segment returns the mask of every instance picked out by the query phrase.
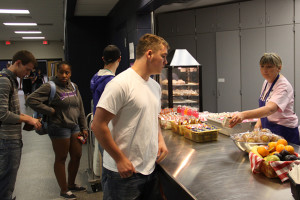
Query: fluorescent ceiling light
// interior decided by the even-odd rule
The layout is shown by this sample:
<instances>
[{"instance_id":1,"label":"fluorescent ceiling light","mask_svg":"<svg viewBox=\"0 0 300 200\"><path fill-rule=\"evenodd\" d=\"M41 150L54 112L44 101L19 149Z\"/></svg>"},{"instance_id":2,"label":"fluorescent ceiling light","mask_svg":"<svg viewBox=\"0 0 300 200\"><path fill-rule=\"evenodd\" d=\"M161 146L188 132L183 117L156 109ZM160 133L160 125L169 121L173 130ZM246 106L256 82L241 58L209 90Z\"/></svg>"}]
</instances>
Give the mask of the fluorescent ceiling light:
<instances>
[{"instance_id":1,"label":"fluorescent ceiling light","mask_svg":"<svg viewBox=\"0 0 300 200\"><path fill-rule=\"evenodd\" d=\"M29 10L23 10L9 9L0 9L0 13L3 14L30 14Z\"/></svg>"},{"instance_id":2,"label":"fluorescent ceiling light","mask_svg":"<svg viewBox=\"0 0 300 200\"><path fill-rule=\"evenodd\" d=\"M37 26L37 24L35 23L3 23L4 25L9 26Z\"/></svg>"},{"instance_id":3,"label":"fluorescent ceiling light","mask_svg":"<svg viewBox=\"0 0 300 200\"><path fill-rule=\"evenodd\" d=\"M45 39L45 37L22 37L22 39Z\"/></svg>"},{"instance_id":4,"label":"fluorescent ceiling light","mask_svg":"<svg viewBox=\"0 0 300 200\"><path fill-rule=\"evenodd\" d=\"M40 34L43 32L39 31L13 31L17 34Z\"/></svg>"}]
</instances>

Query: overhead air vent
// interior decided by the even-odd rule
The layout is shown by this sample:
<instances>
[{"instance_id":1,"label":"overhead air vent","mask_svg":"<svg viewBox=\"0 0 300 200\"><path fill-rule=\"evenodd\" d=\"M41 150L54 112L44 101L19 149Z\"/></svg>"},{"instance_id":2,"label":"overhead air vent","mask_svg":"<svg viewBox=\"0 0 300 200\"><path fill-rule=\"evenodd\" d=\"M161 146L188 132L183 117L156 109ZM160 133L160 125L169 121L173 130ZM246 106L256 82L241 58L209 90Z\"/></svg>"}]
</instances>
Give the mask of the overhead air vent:
<instances>
[{"instance_id":1,"label":"overhead air vent","mask_svg":"<svg viewBox=\"0 0 300 200\"><path fill-rule=\"evenodd\" d=\"M41 26L53 26L53 24L51 23L39 23L36 25Z\"/></svg>"},{"instance_id":2,"label":"overhead air vent","mask_svg":"<svg viewBox=\"0 0 300 200\"><path fill-rule=\"evenodd\" d=\"M19 40L23 38L20 37L10 37L10 40Z\"/></svg>"},{"instance_id":3,"label":"overhead air vent","mask_svg":"<svg viewBox=\"0 0 300 200\"><path fill-rule=\"evenodd\" d=\"M32 19L32 17L30 16L21 16L17 15L19 16L15 16L15 19L20 20L25 20Z\"/></svg>"}]
</instances>

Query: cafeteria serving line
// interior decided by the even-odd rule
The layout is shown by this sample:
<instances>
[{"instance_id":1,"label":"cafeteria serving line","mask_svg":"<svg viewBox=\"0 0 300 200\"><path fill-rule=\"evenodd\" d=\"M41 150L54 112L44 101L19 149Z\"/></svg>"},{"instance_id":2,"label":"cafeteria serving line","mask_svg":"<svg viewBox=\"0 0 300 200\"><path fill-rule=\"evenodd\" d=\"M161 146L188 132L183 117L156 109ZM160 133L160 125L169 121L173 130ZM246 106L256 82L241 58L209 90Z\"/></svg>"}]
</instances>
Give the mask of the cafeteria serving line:
<instances>
[{"instance_id":1,"label":"cafeteria serving line","mask_svg":"<svg viewBox=\"0 0 300 200\"><path fill-rule=\"evenodd\" d=\"M170 195L173 197L183 197L191 199L229 200L236 199L251 200L270 199L277 200L281 199L290 200L294 199L292 195L289 181L281 182L279 178L270 179L261 174L252 174L249 158L247 153L243 152L236 147L231 138L219 133L217 141L205 143L196 143L170 131L172 130L164 130L162 131L166 144L169 149L169 153L165 160L160 164L161 168L160 172L166 195ZM293 145L296 152L300 152L299 145ZM180 186L181 189L174 190L172 189ZM166 180L171 180L170 183L163 182Z\"/></svg>"}]
</instances>

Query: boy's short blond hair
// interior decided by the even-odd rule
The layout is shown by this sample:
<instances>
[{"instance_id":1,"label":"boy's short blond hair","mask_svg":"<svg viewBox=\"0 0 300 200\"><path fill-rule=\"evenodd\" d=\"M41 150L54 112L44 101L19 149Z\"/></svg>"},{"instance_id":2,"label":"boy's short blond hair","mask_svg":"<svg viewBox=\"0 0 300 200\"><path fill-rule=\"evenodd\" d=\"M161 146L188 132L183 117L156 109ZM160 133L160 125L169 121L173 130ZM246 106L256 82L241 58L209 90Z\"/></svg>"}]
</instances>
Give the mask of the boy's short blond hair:
<instances>
[{"instance_id":1,"label":"boy's short blond hair","mask_svg":"<svg viewBox=\"0 0 300 200\"><path fill-rule=\"evenodd\" d=\"M169 49L169 45L162 37L152 34L144 34L139 40L138 45L137 43L136 54L136 59L138 59L142 57L148 50L152 50L154 52L158 51L161 47L161 45L165 46L168 50Z\"/></svg>"}]
</instances>

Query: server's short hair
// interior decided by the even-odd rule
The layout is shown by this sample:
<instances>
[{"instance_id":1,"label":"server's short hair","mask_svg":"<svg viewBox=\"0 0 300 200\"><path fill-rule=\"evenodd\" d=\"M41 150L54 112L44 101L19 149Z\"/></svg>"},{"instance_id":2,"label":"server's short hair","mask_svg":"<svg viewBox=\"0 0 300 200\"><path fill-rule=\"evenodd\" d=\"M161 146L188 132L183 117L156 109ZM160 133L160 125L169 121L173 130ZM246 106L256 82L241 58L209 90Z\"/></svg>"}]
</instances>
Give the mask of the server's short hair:
<instances>
[{"instance_id":1,"label":"server's short hair","mask_svg":"<svg viewBox=\"0 0 300 200\"><path fill-rule=\"evenodd\" d=\"M260 65L261 66L266 64L270 64L275 66L278 67L282 66L282 62L280 57L275 53L264 53L264 54L261 58L259 63Z\"/></svg>"}]
</instances>

